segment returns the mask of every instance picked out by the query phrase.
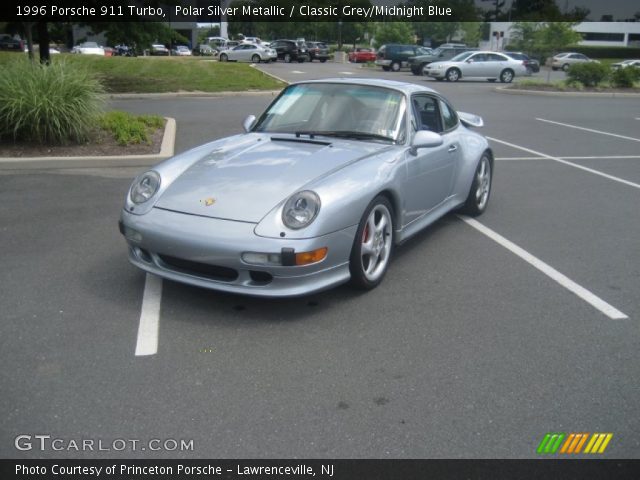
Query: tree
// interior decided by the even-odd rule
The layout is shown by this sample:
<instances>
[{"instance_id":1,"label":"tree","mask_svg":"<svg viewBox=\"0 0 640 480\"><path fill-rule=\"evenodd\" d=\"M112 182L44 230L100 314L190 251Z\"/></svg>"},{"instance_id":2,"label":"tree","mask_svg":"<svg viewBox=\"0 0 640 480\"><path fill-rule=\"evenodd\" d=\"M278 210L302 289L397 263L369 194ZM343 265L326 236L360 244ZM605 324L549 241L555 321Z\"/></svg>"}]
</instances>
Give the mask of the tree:
<instances>
[{"instance_id":1,"label":"tree","mask_svg":"<svg viewBox=\"0 0 640 480\"><path fill-rule=\"evenodd\" d=\"M402 22L387 22L383 23L377 23L375 30L375 44L376 48L384 44L390 43L413 44L414 43L414 32L411 24Z\"/></svg>"},{"instance_id":2,"label":"tree","mask_svg":"<svg viewBox=\"0 0 640 480\"><path fill-rule=\"evenodd\" d=\"M582 38L581 34L577 32L572 28L577 24L573 22L550 22L546 23L538 22L516 22L512 28L512 42L511 47L525 52L530 55L544 60L548 56L564 49L568 46L579 42Z\"/></svg>"},{"instance_id":3,"label":"tree","mask_svg":"<svg viewBox=\"0 0 640 480\"><path fill-rule=\"evenodd\" d=\"M463 40L466 45L472 47L476 47L481 39L482 33L482 22L463 22L460 24L460 28L463 34Z\"/></svg>"}]
</instances>

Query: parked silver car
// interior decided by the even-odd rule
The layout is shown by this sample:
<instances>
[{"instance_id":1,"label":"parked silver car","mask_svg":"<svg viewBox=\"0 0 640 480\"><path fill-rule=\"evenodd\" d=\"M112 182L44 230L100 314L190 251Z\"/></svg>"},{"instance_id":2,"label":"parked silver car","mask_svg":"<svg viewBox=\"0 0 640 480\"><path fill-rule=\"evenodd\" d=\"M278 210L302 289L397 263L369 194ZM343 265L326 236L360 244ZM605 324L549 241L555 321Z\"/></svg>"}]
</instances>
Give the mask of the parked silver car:
<instances>
[{"instance_id":1,"label":"parked silver car","mask_svg":"<svg viewBox=\"0 0 640 480\"><path fill-rule=\"evenodd\" d=\"M434 62L424 67L424 74L438 80L446 80L451 82L455 82L462 78L485 78L490 81L495 81L498 79L504 83L509 83L517 76L522 76L527 75L527 71L525 63L521 60L517 60L501 53L489 51L468 51L460 54L447 61Z\"/></svg>"},{"instance_id":2,"label":"parked silver car","mask_svg":"<svg viewBox=\"0 0 640 480\"><path fill-rule=\"evenodd\" d=\"M277 55L276 51L270 48L254 44L241 44L231 49L222 51L219 56L219 60L223 62L229 61L250 62L254 63L267 62L277 59Z\"/></svg>"},{"instance_id":3,"label":"parked silver car","mask_svg":"<svg viewBox=\"0 0 640 480\"><path fill-rule=\"evenodd\" d=\"M567 52L565 53L561 53L556 55L552 58L551 65L552 70L557 70L561 69L567 71L570 66L577 63L594 62L598 61L591 59L584 54L571 52Z\"/></svg>"},{"instance_id":4,"label":"parked silver car","mask_svg":"<svg viewBox=\"0 0 640 480\"><path fill-rule=\"evenodd\" d=\"M630 67L640 68L640 59L627 59L629 60L624 60L620 62L611 64L611 68L615 70L616 69L622 69Z\"/></svg>"},{"instance_id":5,"label":"parked silver car","mask_svg":"<svg viewBox=\"0 0 640 480\"><path fill-rule=\"evenodd\" d=\"M375 79L328 79L289 85L258 119L251 115L244 122L245 133L214 141L181 154L158 165L137 177L129 189L120 221L120 230L127 240L130 262L144 270L175 281L218 290L260 296L296 296L322 290L350 280L358 287L371 290L381 282L389 264L394 247L456 208L475 216L486 210L492 185L493 155L486 138L468 128L483 126L481 117L456 111L444 97L425 86Z\"/></svg>"}]
</instances>

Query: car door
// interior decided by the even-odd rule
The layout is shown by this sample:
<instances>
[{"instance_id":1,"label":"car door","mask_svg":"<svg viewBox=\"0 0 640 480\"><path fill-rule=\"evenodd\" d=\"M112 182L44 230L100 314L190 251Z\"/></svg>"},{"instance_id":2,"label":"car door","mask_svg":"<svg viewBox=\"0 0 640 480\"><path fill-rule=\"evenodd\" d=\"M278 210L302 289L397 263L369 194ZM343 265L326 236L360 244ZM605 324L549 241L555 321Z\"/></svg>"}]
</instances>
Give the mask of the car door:
<instances>
[{"instance_id":1,"label":"car door","mask_svg":"<svg viewBox=\"0 0 640 480\"><path fill-rule=\"evenodd\" d=\"M454 178L457 168L460 150L460 143L456 132L458 119L453 111L436 95L418 94L412 97L412 129L416 131L422 129L435 131L443 136L443 145L436 147L418 149L416 155L407 152L407 179L405 193L405 224L411 223L439 205L451 195ZM446 117L441 113L446 109Z\"/></svg>"},{"instance_id":2,"label":"car door","mask_svg":"<svg viewBox=\"0 0 640 480\"><path fill-rule=\"evenodd\" d=\"M477 53L468 57L464 62L462 68L462 73L463 77L481 77L486 75L487 68L486 55L482 53Z\"/></svg>"}]
</instances>

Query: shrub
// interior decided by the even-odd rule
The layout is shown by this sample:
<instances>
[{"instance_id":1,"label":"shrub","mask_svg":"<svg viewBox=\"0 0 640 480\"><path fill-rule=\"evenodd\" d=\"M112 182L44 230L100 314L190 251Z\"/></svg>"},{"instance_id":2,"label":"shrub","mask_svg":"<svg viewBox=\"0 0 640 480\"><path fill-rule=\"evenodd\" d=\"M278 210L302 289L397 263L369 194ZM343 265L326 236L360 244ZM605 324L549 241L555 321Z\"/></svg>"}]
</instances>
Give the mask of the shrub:
<instances>
[{"instance_id":1,"label":"shrub","mask_svg":"<svg viewBox=\"0 0 640 480\"><path fill-rule=\"evenodd\" d=\"M125 145L145 143L150 143L149 134L164 125L164 119L157 115L133 115L129 113L120 111L112 111L103 115L100 119L100 126L105 129L111 132L116 140L121 145Z\"/></svg>"},{"instance_id":2,"label":"shrub","mask_svg":"<svg viewBox=\"0 0 640 480\"><path fill-rule=\"evenodd\" d=\"M58 62L49 66L32 63L24 58L10 63L0 70L0 137L29 142L55 144L86 141L91 130L95 126L98 115L102 112L104 90L101 84L92 74L76 65L69 65L64 62Z\"/></svg>"},{"instance_id":3,"label":"shrub","mask_svg":"<svg viewBox=\"0 0 640 480\"><path fill-rule=\"evenodd\" d=\"M640 68L631 66L624 68L619 68L612 71L610 77L611 83L614 87L625 88L632 88L635 82L640 80Z\"/></svg>"},{"instance_id":4,"label":"shrub","mask_svg":"<svg viewBox=\"0 0 640 480\"><path fill-rule=\"evenodd\" d=\"M568 79L568 83L571 84L580 83L586 87L592 87L596 86L603 81L606 80L609 75L609 70L607 66L597 62L586 62L584 63L578 63L570 66L567 73Z\"/></svg>"}]
</instances>

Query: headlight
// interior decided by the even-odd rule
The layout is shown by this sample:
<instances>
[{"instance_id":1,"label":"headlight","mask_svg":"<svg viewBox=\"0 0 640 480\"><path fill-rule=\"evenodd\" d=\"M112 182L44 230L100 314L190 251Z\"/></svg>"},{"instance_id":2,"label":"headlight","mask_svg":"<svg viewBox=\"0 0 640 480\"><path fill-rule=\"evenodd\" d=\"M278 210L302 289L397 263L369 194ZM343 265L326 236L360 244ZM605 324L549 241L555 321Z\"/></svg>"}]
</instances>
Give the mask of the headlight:
<instances>
[{"instance_id":1,"label":"headlight","mask_svg":"<svg viewBox=\"0 0 640 480\"><path fill-rule=\"evenodd\" d=\"M159 189L161 180L159 174L154 171L149 171L136 178L131 188L130 195L131 201L136 204L141 204L149 200Z\"/></svg>"},{"instance_id":2,"label":"headlight","mask_svg":"<svg viewBox=\"0 0 640 480\"><path fill-rule=\"evenodd\" d=\"M289 228L294 229L300 229L306 227L314 220L318 213L320 208L320 200L318 196L315 192L307 190L295 193L287 201L284 206L282 216L283 223Z\"/></svg>"}]
</instances>

